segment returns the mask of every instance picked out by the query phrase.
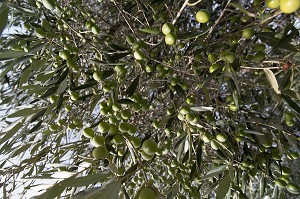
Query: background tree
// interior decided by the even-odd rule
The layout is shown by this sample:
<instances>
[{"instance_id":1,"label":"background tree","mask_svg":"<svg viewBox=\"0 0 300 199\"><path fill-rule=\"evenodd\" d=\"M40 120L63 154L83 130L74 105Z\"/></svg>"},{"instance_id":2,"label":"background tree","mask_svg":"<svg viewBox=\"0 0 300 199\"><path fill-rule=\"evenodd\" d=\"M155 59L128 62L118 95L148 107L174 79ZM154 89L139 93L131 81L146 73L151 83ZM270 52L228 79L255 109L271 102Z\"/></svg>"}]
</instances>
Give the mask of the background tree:
<instances>
[{"instance_id":1,"label":"background tree","mask_svg":"<svg viewBox=\"0 0 300 199\"><path fill-rule=\"evenodd\" d=\"M0 151L5 157L0 161L3 196L9 199L20 186L24 196L32 189L44 184L44 179L55 180L54 184L36 198L70 197L77 198L260 198L286 198L299 193L299 188L291 173L289 162L299 158L299 65L300 61L299 44L299 0L243 1L141 0L110 0L96 1L66 0L62 1L48 0L3 0L0 6L0 33L6 27L17 27L17 33L1 36L0 66L1 92L1 108L7 112L1 120Z\"/></svg>"}]
</instances>

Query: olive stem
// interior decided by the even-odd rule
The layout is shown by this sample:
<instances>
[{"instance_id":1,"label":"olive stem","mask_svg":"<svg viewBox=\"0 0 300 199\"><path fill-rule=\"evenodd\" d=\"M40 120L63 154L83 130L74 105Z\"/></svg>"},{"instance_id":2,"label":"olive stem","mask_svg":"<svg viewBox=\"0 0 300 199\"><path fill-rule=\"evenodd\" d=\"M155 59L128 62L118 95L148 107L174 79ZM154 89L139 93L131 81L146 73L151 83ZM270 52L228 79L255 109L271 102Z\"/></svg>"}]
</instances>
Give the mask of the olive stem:
<instances>
[{"instance_id":1,"label":"olive stem","mask_svg":"<svg viewBox=\"0 0 300 199\"><path fill-rule=\"evenodd\" d=\"M244 66L240 66L241 68L246 69L256 70L265 69L280 69L280 67L252 67Z\"/></svg>"},{"instance_id":2,"label":"olive stem","mask_svg":"<svg viewBox=\"0 0 300 199\"><path fill-rule=\"evenodd\" d=\"M135 32L132 28L128 21L121 10L120 9L116 3L115 0L113 0L113 2L116 7L122 16L129 27L131 31L135 36L136 38L137 36Z\"/></svg>"},{"instance_id":3,"label":"olive stem","mask_svg":"<svg viewBox=\"0 0 300 199\"><path fill-rule=\"evenodd\" d=\"M179 11L176 16L172 22L172 24L175 24L178 19L186 6L188 5L188 1L190 0L185 0L185 1Z\"/></svg>"},{"instance_id":4,"label":"olive stem","mask_svg":"<svg viewBox=\"0 0 300 199\"><path fill-rule=\"evenodd\" d=\"M187 3L188 6L194 6L201 2L203 0L198 0L197 2L191 3Z\"/></svg>"},{"instance_id":5,"label":"olive stem","mask_svg":"<svg viewBox=\"0 0 300 199\"><path fill-rule=\"evenodd\" d=\"M232 0L229 0L226 5L219 17L213 26L210 30L208 34L205 39L205 41L207 41L215 28L220 21L224 14L227 10L226 9L231 1Z\"/></svg>"}]
</instances>

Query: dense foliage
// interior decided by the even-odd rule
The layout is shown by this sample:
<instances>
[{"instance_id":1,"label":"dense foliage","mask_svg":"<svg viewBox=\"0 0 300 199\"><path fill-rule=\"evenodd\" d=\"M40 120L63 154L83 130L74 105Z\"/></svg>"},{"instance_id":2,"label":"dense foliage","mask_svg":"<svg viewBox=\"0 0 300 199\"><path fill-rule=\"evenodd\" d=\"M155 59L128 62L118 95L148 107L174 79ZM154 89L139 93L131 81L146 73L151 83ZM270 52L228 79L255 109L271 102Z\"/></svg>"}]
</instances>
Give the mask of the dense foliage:
<instances>
[{"instance_id":1,"label":"dense foliage","mask_svg":"<svg viewBox=\"0 0 300 199\"><path fill-rule=\"evenodd\" d=\"M4 0L0 5L0 29L2 33L0 41L0 102L3 115L0 120L1 186L4 198L15 197L17 192L26 197L35 189L44 190L46 184L52 184L36 198L124 198L265 198L284 198L299 194L299 187L293 177L289 163L299 158L300 128L299 86L300 80L299 0L210 1L204 0L98 0Z\"/></svg>"}]
</instances>

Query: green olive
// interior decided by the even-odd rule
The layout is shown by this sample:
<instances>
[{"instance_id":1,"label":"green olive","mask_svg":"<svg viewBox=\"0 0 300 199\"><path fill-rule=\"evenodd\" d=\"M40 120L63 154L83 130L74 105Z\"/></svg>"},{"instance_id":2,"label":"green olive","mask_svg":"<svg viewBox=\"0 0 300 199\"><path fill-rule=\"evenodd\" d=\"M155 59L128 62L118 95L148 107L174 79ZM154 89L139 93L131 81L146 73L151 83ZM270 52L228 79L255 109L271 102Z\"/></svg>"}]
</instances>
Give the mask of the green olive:
<instances>
[{"instance_id":1,"label":"green olive","mask_svg":"<svg viewBox=\"0 0 300 199\"><path fill-rule=\"evenodd\" d=\"M89 138L93 138L94 136L94 130L91 128L86 128L84 129L82 134L86 137Z\"/></svg>"},{"instance_id":2,"label":"green olive","mask_svg":"<svg viewBox=\"0 0 300 199\"><path fill-rule=\"evenodd\" d=\"M109 131L110 129L110 124L104 121L100 122L98 126L98 130L102 133L105 133Z\"/></svg>"},{"instance_id":3,"label":"green olive","mask_svg":"<svg viewBox=\"0 0 300 199\"><path fill-rule=\"evenodd\" d=\"M210 14L208 10L203 9L203 10L198 11L196 14L196 20L200 23L207 23L210 18Z\"/></svg>"},{"instance_id":4,"label":"green olive","mask_svg":"<svg viewBox=\"0 0 300 199\"><path fill-rule=\"evenodd\" d=\"M174 33L170 33L166 35L165 38L165 43L168 45L173 45L176 41L176 35Z\"/></svg>"},{"instance_id":5,"label":"green olive","mask_svg":"<svg viewBox=\"0 0 300 199\"><path fill-rule=\"evenodd\" d=\"M157 150L157 142L156 144L155 140L151 139L147 139L149 140L144 141L142 145L142 148L145 153L151 156L152 155L154 155Z\"/></svg>"},{"instance_id":6,"label":"green olive","mask_svg":"<svg viewBox=\"0 0 300 199\"><path fill-rule=\"evenodd\" d=\"M169 23L164 23L166 24L163 24L162 28L162 32L164 35L168 35L170 33L174 30L174 28L173 24Z\"/></svg>"},{"instance_id":7,"label":"green olive","mask_svg":"<svg viewBox=\"0 0 300 199\"><path fill-rule=\"evenodd\" d=\"M97 159L102 159L106 158L109 154L109 152L105 146L98 146L100 147L96 147L93 151L92 153L94 158Z\"/></svg>"},{"instance_id":8,"label":"green olive","mask_svg":"<svg viewBox=\"0 0 300 199\"><path fill-rule=\"evenodd\" d=\"M140 191L138 199L157 199L157 196L154 190L148 187L143 188L141 191Z\"/></svg>"},{"instance_id":9,"label":"green olive","mask_svg":"<svg viewBox=\"0 0 300 199\"><path fill-rule=\"evenodd\" d=\"M275 9L275 8L279 7L280 3L280 0L266 0L266 6L271 9Z\"/></svg>"},{"instance_id":10,"label":"green olive","mask_svg":"<svg viewBox=\"0 0 300 199\"><path fill-rule=\"evenodd\" d=\"M251 39L254 35L255 34L254 30L250 29L251 28L247 28L243 30L242 35L245 39Z\"/></svg>"},{"instance_id":11,"label":"green olive","mask_svg":"<svg viewBox=\"0 0 300 199\"><path fill-rule=\"evenodd\" d=\"M97 135L96 135L90 139L91 146L92 144L94 147L105 146L105 137Z\"/></svg>"},{"instance_id":12,"label":"green olive","mask_svg":"<svg viewBox=\"0 0 300 199\"><path fill-rule=\"evenodd\" d=\"M290 14L297 11L300 7L300 1L298 0L280 0L280 9L283 13L288 14Z\"/></svg>"}]
</instances>

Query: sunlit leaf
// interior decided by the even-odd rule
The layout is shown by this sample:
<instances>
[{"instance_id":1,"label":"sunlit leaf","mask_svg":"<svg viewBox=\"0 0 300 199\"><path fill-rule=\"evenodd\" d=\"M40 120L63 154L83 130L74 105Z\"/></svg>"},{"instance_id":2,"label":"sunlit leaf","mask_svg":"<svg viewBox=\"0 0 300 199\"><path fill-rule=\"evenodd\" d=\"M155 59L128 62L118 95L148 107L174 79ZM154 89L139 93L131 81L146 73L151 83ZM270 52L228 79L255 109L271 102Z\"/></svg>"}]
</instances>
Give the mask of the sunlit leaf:
<instances>
[{"instance_id":1,"label":"sunlit leaf","mask_svg":"<svg viewBox=\"0 0 300 199\"><path fill-rule=\"evenodd\" d=\"M275 92L278 94L282 93L279 91L279 86L275 76L273 72L269 69L264 69L265 75L266 73L267 78Z\"/></svg>"},{"instance_id":2,"label":"sunlit leaf","mask_svg":"<svg viewBox=\"0 0 300 199\"><path fill-rule=\"evenodd\" d=\"M192 107L190 108L191 110L199 112L212 111L214 110L214 107L210 107L202 106L200 107Z\"/></svg>"},{"instance_id":3,"label":"sunlit leaf","mask_svg":"<svg viewBox=\"0 0 300 199\"><path fill-rule=\"evenodd\" d=\"M23 108L25 109L21 109L17 111L16 112L11 114L6 117L10 118L14 118L17 117L28 116L40 111L42 109L28 108Z\"/></svg>"},{"instance_id":4,"label":"sunlit leaf","mask_svg":"<svg viewBox=\"0 0 300 199\"><path fill-rule=\"evenodd\" d=\"M121 185L120 181L112 181L102 185L102 186L98 188L88 189L79 193L72 197L75 199L97 199L101 198L110 199L116 199L120 198L118 196L121 186Z\"/></svg>"},{"instance_id":5,"label":"sunlit leaf","mask_svg":"<svg viewBox=\"0 0 300 199\"><path fill-rule=\"evenodd\" d=\"M21 120L17 120L8 127L6 129L4 132L5 132L3 137L0 140L0 144L4 143L4 142L13 137L18 130L23 126L24 121L22 118Z\"/></svg>"}]
</instances>

